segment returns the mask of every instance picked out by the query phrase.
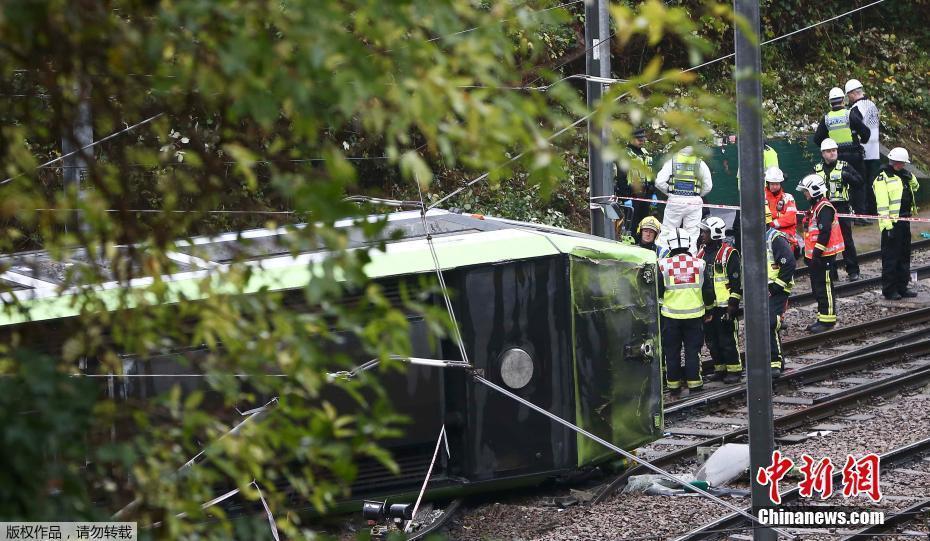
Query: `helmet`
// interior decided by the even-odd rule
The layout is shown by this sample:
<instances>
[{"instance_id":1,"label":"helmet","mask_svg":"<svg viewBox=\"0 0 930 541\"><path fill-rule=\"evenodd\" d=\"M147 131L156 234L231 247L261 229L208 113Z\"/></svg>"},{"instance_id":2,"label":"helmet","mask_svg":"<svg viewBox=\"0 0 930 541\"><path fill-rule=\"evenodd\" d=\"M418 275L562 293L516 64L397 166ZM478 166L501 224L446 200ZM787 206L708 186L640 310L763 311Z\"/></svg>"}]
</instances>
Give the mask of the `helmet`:
<instances>
[{"instance_id":1,"label":"helmet","mask_svg":"<svg viewBox=\"0 0 930 541\"><path fill-rule=\"evenodd\" d=\"M829 101L832 102L838 100L843 100L845 96L843 90L837 87L833 87L829 92Z\"/></svg>"},{"instance_id":2,"label":"helmet","mask_svg":"<svg viewBox=\"0 0 930 541\"><path fill-rule=\"evenodd\" d=\"M772 223L774 219L770 208L766 201L765 203L764 201L765 218L765 222L767 225Z\"/></svg>"},{"instance_id":3,"label":"helmet","mask_svg":"<svg viewBox=\"0 0 930 541\"><path fill-rule=\"evenodd\" d=\"M781 169L776 166L773 166L768 168L765 172L764 177L765 182L780 183L784 182L784 174Z\"/></svg>"},{"instance_id":4,"label":"helmet","mask_svg":"<svg viewBox=\"0 0 930 541\"><path fill-rule=\"evenodd\" d=\"M809 193L812 198L818 198L822 196L826 193L826 185L823 178L821 176L814 174L809 174L802 179L798 186L797 191L805 191Z\"/></svg>"},{"instance_id":5,"label":"helmet","mask_svg":"<svg viewBox=\"0 0 930 541\"><path fill-rule=\"evenodd\" d=\"M661 224L658 219L652 216L647 216L641 220L637 228L637 233L641 233L643 229L650 229L656 232L657 234L661 232Z\"/></svg>"},{"instance_id":6,"label":"helmet","mask_svg":"<svg viewBox=\"0 0 930 541\"><path fill-rule=\"evenodd\" d=\"M836 141L830 138L826 138L821 142L820 148L821 152L828 150L833 150L838 148Z\"/></svg>"},{"instance_id":7,"label":"helmet","mask_svg":"<svg viewBox=\"0 0 930 541\"><path fill-rule=\"evenodd\" d=\"M688 230L681 228L676 228L673 233L673 234L668 237L668 246L670 250L683 249L690 250L691 240Z\"/></svg>"},{"instance_id":8,"label":"helmet","mask_svg":"<svg viewBox=\"0 0 930 541\"><path fill-rule=\"evenodd\" d=\"M726 224L721 218L713 216L703 220L700 224L700 228L703 230L708 230L710 233L710 240L722 240L725 236L725 232Z\"/></svg>"},{"instance_id":9,"label":"helmet","mask_svg":"<svg viewBox=\"0 0 930 541\"><path fill-rule=\"evenodd\" d=\"M851 79L845 83L845 89L846 95L855 90L862 89L863 87L862 83L856 79Z\"/></svg>"},{"instance_id":10,"label":"helmet","mask_svg":"<svg viewBox=\"0 0 930 541\"><path fill-rule=\"evenodd\" d=\"M907 150L901 147L896 147L891 150L888 154L888 160L893 161L905 163L910 163L909 154Z\"/></svg>"}]
</instances>

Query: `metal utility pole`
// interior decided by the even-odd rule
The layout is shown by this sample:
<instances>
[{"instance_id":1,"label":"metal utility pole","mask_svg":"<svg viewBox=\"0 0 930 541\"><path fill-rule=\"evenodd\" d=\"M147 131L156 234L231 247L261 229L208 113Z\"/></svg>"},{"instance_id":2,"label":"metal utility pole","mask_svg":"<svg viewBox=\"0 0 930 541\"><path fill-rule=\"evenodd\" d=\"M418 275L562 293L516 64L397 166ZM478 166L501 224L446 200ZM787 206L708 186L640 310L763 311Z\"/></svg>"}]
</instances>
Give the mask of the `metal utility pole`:
<instances>
[{"instance_id":1,"label":"metal utility pole","mask_svg":"<svg viewBox=\"0 0 930 541\"><path fill-rule=\"evenodd\" d=\"M610 78L610 20L608 8L609 0L585 0L585 15L586 73L590 76ZM593 203L603 204L606 200L597 198L613 195L613 184L612 163L604 163L602 150L609 143L610 133L606 127L600 129L589 119L587 123L588 137L590 197ZM611 239L617 238L613 225L599 205L591 205L591 230L594 235ZM587 106L591 111L601 100L604 88L602 82L586 81Z\"/></svg>"},{"instance_id":2,"label":"metal utility pole","mask_svg":"<svg viewBox=\"0 0 930 541\"><path fill-rule=\"evenodd\" d=\"M69 132L62 134L61 146L63 156L93 143L93 126L89 95L90 88L88 83L76 83L75 90L78 101L72 128ZM87 176L88 158L93 159L93 150L89 149L62 160L64 186L65 190L74 190L80 196L82 180ZM81 227L80 215L76 214L70 222L76 224Z\"/></svg>"},{"instance_id":3,"label":"metal utility pole","mask_svg":"<svg viewBox=\"0 0 930 541\"><path fill-rule=\"evenodd\" d=\"M747 400L749 423L750 455L750 470L752 482L752 504L754 509L771 505L766 487L756 482L755 472L769 465L774 446L770 357L770 347L764 212L764 195L761 180L763 173L763 136L761 122L761 82L760 6L758 0L734 0L736 16L744 20L745 26L735 25L736 83L739 152L740 188L741 228L745 309L745 342L747 369ZM753 539L757 541L774 541L777 535L770 529L754 529Z\"/></svg>"}]
</instances>

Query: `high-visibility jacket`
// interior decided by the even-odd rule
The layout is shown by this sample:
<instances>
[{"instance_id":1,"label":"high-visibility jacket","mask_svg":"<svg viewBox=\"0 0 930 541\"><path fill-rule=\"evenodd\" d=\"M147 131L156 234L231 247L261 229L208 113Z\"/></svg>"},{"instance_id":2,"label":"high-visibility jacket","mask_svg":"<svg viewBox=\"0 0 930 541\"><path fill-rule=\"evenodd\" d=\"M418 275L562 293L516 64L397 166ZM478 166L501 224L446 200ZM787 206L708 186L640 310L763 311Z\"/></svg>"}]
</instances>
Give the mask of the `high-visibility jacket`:
<instances>
[{"instance_id":1,"label":"high-visibility jacket","mask_svg":"<svg viewBox=\"0 0 930 541\"><path fill-rule=\"evenodd\" d=\"M848 187L843 181L843 169L849 165L843 160L837 160L833 169L828 175L825 171L823 162L816 164L814 170L815 174L823 178L828 188L828 198L833 202L849 202Z\"/></svg>"},{"instance_id":2,"label":"high-visibility jacket","mask_svg":"<svg viewBox=\"0 0 930 541\"><path fill-rule=\"evenodd\" d=\"M763 149L763 172L771 167L779 167L779 160L777 151L769 145L765 145ZM739 188L741 184L740 172L737 168L737 187Z\"/></svg>"},{"instance_id":3,"label":"high-visibility jacket","mask_svg":"<svg viewBox=\"0 0 930 541\"><path fill-rule=\"evenodd\" d=\"M738 301L742 299L740 290L731 290L729 286L730 282L730 277L728 271L728 267L731 257L738 256L738 251L726 242L722 242L713 258L712 276L714 284L714 304L718 307L727 307L731 298ZM705 260L705 266L707 262L705 258L705 246L702 246L695 257Z\"/></svg>"},{"instance_id":4,"label":"high-visibility jacket","mask_svg":"<svg viewBox=\"0 0 930 541\"><path fill-rule=\"evenodd\" d=\"M773 194L766 188L765 193L766 201L773 218L772 225L774 228L784 233L792 247L797 245L796 233L797 225L797 208L795 200L793 196L783 190L777 195Z\"/></svg>"},{"instance_id":5,"label":"high-visibility jacket","mask_svg":"<svg viewBox=\"0 0 930 541\"><path fill-rule=\"evenodd\" d=\"M673 256L659 259L658 264L659 271L662 276L664 287L664 293L661 314L666 317L674 319L688 319L702 317L705 313L705 308L702 290L704 280L705 262L688 254L678 254Z\"/></svg>"},{"instance_id":6,"label":"high-visibility jacket","mask_svg":"<svg viewBox=\"0 0 930 541\"><path fill-rule=\"evenodd\" d=\"M877 214L890 217L887 219L879 219L880 231L891 229L899 217L902 195L905 188L905 184L900 175L890 175L887 170L883 170L873 182L873 188L876 200ZM906 186L911 192L911 216L916 216L918 210L916 204L916 190L919 189L919 184L915 177L911 174Z\"/></svg>"},{"instance_id":7,"label":"high-visibility jacket","mask_svg":"<svg viewBox=\"0 0 930 541\"><path fill-rule=\"evenodd\" d=\"M698 174L700 167L700 160L697 156L678 153L673 157L672 166L672 173L669 194L674 195L693 196L701 194L703 186L703 178Z\"/></svg>"},{"instance_id":8,"label":"high-visibility jacket","mask_svg":"<svg viewBox=\"0 0 930 541\"><path fill-rule=\"evenodd\" d=\"M849 110L845 109L832 110L824 116L824 121L829 133L829 137L835 141L839 145L849 144L853 143L853 136L849 120Z\"/></svg>"},{"instance_id":9,"label":"high-visibility jacket","mask_svg":"<svg viewBox=\"0 0 930 541\"><path fill-rule=\"evenodd\" d=\"M628 146L627 149L627 154L630 161L630 167L627 173L627 182L631 189L633 195L640 195L644 193L647 185L653 181L653 157L644 149L639 149L638 153Z\"/></svg>"},{"instance_id":10,"label":"high-visibility jacket","mask_svg":"<svg viewBox=\"0 0 930 541\"><path fill-rule=\"evenodd\" d=\"M781 266L774 256L773 243L777 237L783 238L790 243L790 237L784 233L770 227L766 233L766 241L768 272L768 282L777 284L783 288L785 292L790 292L794 284L793 274L788 282L783 281L779 276L781 270Z\"/></svg>"},{"instance_id":11,"label":"high-visibility jacket","mask_svg":"<svg viewBox=\"0 0 930 541\"><path fill-rule=\"evenodd\" d=\"M777 151L775 151L770 145L765 145L763 151L763 165L764 171L771 167L778 167L779 163Z\"/></svg>"},{"instance_id":12,"label":"high-visibility jacket","mask_svg":"<svg viewBox=\"0 0 930 541\"><path fill-rule=\"evenodd\" d=\"M844 251L845 247L841 231L835 209L827 198L821 198L812 210L805 239L805 255L811 258L815 248L821 249L824 256L834 255ZM826 246L819 244L818 239L820 233L820 229L818 217L821 211L828 206L834 209L834 213L828 242Z\"/></svg>"}]
</instances>

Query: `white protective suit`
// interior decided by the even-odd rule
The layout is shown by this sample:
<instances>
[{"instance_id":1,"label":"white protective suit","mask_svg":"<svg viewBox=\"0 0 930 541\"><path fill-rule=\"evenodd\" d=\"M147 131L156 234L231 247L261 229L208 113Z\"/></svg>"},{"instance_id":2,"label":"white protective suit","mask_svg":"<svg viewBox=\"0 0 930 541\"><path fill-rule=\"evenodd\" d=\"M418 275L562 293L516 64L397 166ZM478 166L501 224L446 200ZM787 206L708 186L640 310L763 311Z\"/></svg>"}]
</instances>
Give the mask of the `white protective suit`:
<instances>
[{"instance_id":1,"label":"white protective suit","mask_svg":"<svg viewBox=\"0 0 930 541\"><path fill-rule=\"evenodd\" d=\"M656 178L655 187L660 191L668 196L668 202L665 209L662 227L662 231L672 231L676 228L685 228L693 240L699 236L699 226L702 216L702 207L703 199L712 189L712 178L710 170L704 161L699 159L695 171L695 176L701 180L700 195L682 195L674 193L673 164L675 156L664 163ZM694 149L688 145L679 154L686 156L692 155Z\"/></svg>"}]
</instances>

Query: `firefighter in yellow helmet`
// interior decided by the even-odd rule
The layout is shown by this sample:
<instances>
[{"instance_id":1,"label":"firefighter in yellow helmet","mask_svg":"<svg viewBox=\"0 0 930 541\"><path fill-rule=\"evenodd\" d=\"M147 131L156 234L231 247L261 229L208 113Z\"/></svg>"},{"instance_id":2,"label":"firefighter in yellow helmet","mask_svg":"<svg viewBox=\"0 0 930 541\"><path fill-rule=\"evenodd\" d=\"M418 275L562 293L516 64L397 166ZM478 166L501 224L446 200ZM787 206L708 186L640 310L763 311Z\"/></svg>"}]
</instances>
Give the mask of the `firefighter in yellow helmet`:
<instances>
[{"instance_id":1,"label":"firefighter in yellow helmet","mask_svg":"<svg viewBox=\"0 0 930 541\"><path fill-rule=\"evenodd\" d=\"M661 231L661 223L656 217L650 216L646 216L639 224L636 231L638 237L637 242L637 246L654 251L659 258L664 257L669 250L656 242Z\"/></svg>"}]
</instances>

